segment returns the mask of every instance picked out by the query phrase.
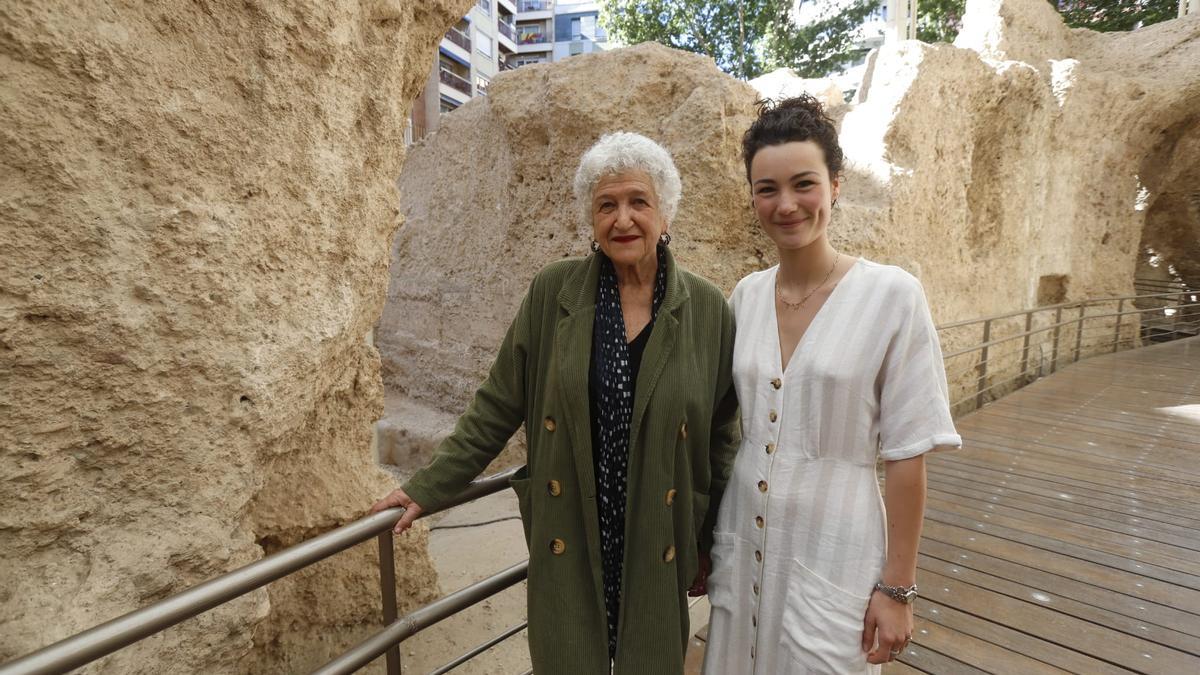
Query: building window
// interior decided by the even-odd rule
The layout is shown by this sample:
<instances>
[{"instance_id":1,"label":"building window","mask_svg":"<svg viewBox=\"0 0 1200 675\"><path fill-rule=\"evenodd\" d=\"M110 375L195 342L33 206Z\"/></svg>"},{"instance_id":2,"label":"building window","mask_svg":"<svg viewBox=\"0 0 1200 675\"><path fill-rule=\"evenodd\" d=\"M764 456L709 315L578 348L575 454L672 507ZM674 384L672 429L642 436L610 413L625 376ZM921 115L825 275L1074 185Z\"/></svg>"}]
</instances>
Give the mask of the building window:
<instances>
[{"instance_id":1,"label":"building window","mask_svg":"<svg viewBox=\"0 0 1200 675\"><path fill-rule=\"evenodd\" d=\"M488 57L493 57L493 38L477 30L475 41L477 51L482 54Z\"/></svg>"},{"instance_id":2,"label":"building window","mask_svg":"<svg viewBox=\"0 0 1200 675\"><path fill-rule=\"evenodd\" d=\"M478 0L478 5L487 15L491 16L491 0Z\"/></svg>"},{"instance_id":3,"label":"building window","mask_svg":"<svg viewBox=\"0 0 1200 675\"><path fill-rule=\"evenodd\" d=\"M479 95L487 95L487 90L490 84L490 80L481 76L476 76L476 93Z\"/></svg>"}]
</instances>

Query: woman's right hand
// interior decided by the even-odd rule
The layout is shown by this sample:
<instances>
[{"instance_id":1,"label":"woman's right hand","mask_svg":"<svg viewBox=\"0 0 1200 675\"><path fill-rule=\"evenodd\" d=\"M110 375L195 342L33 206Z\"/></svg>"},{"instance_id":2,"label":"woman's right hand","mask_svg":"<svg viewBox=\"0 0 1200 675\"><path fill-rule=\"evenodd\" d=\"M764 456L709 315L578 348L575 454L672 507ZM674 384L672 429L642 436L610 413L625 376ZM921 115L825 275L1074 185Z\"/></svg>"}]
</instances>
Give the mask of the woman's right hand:
<instances>
[{"instance_id":1,"label":"woman's right hand","mask_svg":"<svg viewBox=\"0 0 1200 675\"><path fill-rule=\"evenodd\" d=\"M400 534L409 529L422 512L422 508L415 502L401 489L397 488L375 503L370 510L371 514L395 507L401 507L405 509L404 513L393 529L394 534Z\"/></svg>"}]
</instances>

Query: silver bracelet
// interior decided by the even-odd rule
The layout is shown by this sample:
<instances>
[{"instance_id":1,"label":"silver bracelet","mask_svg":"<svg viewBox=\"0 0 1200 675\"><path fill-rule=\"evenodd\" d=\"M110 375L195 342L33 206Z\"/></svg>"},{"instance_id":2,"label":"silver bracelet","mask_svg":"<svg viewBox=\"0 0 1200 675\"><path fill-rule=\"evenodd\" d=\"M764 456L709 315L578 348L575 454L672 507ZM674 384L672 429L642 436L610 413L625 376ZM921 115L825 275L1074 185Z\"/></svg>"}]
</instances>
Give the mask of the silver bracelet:
<instances>
[{"instance_id":1,"label":"silver bracelet","mask_svg":"<svg viewBox=\"0 0 1200 675\"><path fill-rule=\"evenodd\" d=\"M917 597L918 593L918 589L915 584L907 587L903 586L890 586L880 581L875 586L875 590L880 591L897 602L907 605L912 603Z\"/></svg>"}]
</instances>

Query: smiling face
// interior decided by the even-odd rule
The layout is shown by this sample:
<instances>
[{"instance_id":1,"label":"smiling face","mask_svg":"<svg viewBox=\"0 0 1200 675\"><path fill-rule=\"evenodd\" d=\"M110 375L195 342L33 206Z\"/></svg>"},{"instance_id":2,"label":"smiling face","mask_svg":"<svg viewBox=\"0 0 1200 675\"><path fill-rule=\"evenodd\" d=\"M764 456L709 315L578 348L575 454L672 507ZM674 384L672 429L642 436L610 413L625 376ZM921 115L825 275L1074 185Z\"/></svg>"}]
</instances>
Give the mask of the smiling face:
<instances>
[{"instance_id":1,"label":"smiling face","mask_svg":"<svg viewBox=\"0 0 1200 675\"><path fill-rule=\"evenodd\" d=\"M593 228L593 237L599 244L602 251L618 266L638 265L654 259L659 236L667 231L667 225L659 206L659 199L649 174L639 170L628 170L619 173L605 176L598 180L592 193L591 209Z\"/></svg>"},{"instance_id":2,"label":"smiling face","mask_svg":"<svg viewBox=\"0 0 1200 675\"><path fill-rule=\"evenodd\" d=\"M814 141L795 141L762 147L754 154L750 169L751 191L753 208L766 233L780 249L789 250L803 248L824 237L830 220L832 204L839 192L839 180L830 178L823 151Z\"/></svg>"}]
</instances>

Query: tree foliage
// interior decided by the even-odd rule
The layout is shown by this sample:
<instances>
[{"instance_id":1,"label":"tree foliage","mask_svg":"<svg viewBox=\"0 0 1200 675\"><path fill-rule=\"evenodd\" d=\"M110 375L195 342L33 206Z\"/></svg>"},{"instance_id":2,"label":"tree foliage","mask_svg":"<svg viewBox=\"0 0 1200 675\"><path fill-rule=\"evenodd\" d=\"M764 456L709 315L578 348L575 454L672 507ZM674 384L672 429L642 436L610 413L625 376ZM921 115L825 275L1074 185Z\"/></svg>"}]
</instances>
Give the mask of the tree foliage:
<instances>
[{"instance_id":1,"label":"tree foliage","mask_svg":"<svg viewBox=\"0 0 1200 675\"><path fill-rule=\"evenodd\" d=\"M930 43L940 42L952 43L960 30L965 8L965 0L919 0L918 9L917 32L917 39L923 42Z\"/></svg>"},{"instance_id":2,"label":"tree foliage","mask_svg":"<svg viewBox=\"0 0 1200 675\"><path fill-rule=\"evenodd\" d=\"M791 68L801 77L816 78L825 77L840 70L860 56L860 50L856 46L862 24L878 7L882 0L856 0L843 8L833 8L815 21L799 27L795 25L790 11L777 9L769 25L765 43L765 50L771 63Z\"/></svg>"},{"instance_id":3,"label":"tree foliage","mask_svg":"<svg viewBox=\"0 0 1200 675\"><path fill-rule=\"evenodd\" d=\"M609 0L602 5L601 21L611 36L628 45L652 41L671 47L710 56L723 71L744 79L753 78L765 71L766 65L760 48L769 20L779 0L738 0L719 2L704 0Z\"/></svg>"},{"instance_id":4,"label":"tree foliage","mask_svg":"<svg viewBox=\"0 0 1200 675\"><path fill-rule=\"evenodd\" d=\"M1097 31L1127 31L1175 18L1178 11L1178 0L1049 0L1061 14L1068 26L1086 28Z\"/></svg>"}]
</instances>

